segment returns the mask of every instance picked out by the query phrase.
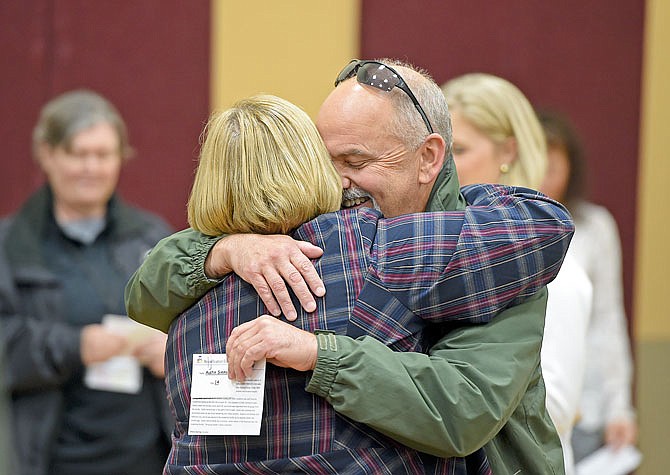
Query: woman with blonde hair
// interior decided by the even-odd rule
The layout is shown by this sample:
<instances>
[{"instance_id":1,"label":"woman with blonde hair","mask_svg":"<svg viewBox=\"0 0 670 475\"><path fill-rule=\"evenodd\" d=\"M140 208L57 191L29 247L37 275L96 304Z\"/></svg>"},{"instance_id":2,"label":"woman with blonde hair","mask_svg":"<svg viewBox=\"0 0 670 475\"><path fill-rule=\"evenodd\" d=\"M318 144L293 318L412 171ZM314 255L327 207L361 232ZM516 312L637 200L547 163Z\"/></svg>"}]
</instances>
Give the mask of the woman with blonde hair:
<instances>
[{"instance_id":1,"label":"woman with blonde hair","mask_svg":"<svg viewBox=\"0 0 670 475\"><path fill-rule=\"evenodd\" d=\"M267 311L251 285L232 273L170 324L166 355L168 399L178 420L165 473L291 473L305 470L314 473L423 473L444 470L452 462L405 447L369 427L340 416L324 398L304 391L314 361L298 356L289 363L268 357L264 391L264 405L259 434L251 438L215 430L206 435L189 434L193 354L224 354L232 332L253 325L272 325L271 338L288 327L302 335L292 341L291 349L316 354L316 346L327 349L335 341L331 334L375 338L396 351L425 351L439 332L439 324L459 318L459 325L489 321L500 309L520 301L553 277L572 227L565 210L526 190L491 186L473 187L464 194L472 206L462 211L413 214L385 220L377 210L365 207L334 212L341 202L341 182L322 141L307 114L289 102L273 96L261 95L240 101L229 110L212 116L205 131L200 161L189 203L189 223L203 233L285 233L323 248L323 257L314 262L327 288L328 298L319 299L314 313L301 310L292 325L261 314ZM487 282L487 299L462 299L475 282ZM465 239L459 239L463 227L473 232ZM485 269L472 263L493 264Z\"/></svg>"},{"instance_id":2,"label":"woman with blonde hair","mask_svg":"<svg viewBox=\"0 0 670 475\"><path fill-rule=\"evenodd\" d=\"M341 180L316 129L303 111L281 99L270 96L257 96L211 118L203 133L210 139L203 142L199 164L188 205L188 217L190 226L208 235L243 233L286 234L319 215L339 209L342 195Z\"/></svg>"},{"instance_id":3,"label":"woman with blonde hair","mask_svg":"<svg viewBox=\"0 0 670 475\"><path fill-rule=\"evenodd\" d=\"M471 73L453 79L441 86L451 110L454 136L453 154L461 186L476 183L499 183L538 189L542 183L548 166L547 149L542 127L531 104L517 87L503 78L481 73ZM568 252L558 275L548 286L549 291L541 356L541 366L547 394L547 409L559 433L564 452L564 461L567 475L574 474L574 466L570 438L576 418L585 365L586 338L591 306L592 284L576 259Z\"/></svg>"},{"instance_id":4,"label":"woman with blonde hair","mask_svg":"<svg viewBox=\"0 0 670 475\"><path fill-rule=\"evenodd\" d=\"M454 157L461 186L473 183L497 183L538 189L544 178L548 166L546 144L541 126L537 119L533 108L521 91L512 83L499 77L482 73L474 73L461 76L443 84L442 89L447 99L452 117L453 129L466 122L488 138L488 145L493 153L481 154L470 154L471 147L465 148L465 144L454 135Z\"/></svg>"}]
</instances>

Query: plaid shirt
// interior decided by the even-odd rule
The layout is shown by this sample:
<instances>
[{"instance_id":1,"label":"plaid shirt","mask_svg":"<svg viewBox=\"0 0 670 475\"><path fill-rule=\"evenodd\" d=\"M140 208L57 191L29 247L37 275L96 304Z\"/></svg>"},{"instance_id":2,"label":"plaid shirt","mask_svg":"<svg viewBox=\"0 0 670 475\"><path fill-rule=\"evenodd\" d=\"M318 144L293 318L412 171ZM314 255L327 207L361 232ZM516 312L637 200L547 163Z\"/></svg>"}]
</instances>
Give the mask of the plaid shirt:
<instances>
[{"instance_id":1,"label":"plaid shirt","mask_svg":"<svg viewBox=\"0 0 670 475\"><path fill-rule=\"evenodd\" d=\"M395 350L423 352L452 325L486 323L500 311L523 300L551 280L558 271L573 232L572 220L564 207L531 190L493 185L477 185L462 189L469 205L464 211L413 214L385 220L371 208L325 214L299 227L294 236L323 248L325 253L315 264L327 288L326 297L319 299L314 313L299 312L295 325L308 331L323 329L350 336L371 335ZM166 356L168 398L177 420L165 473L213 474L234 473L265 474L305 473L342 474L491 473L483 449L465 458L442 459L412 450L361 424L336 413L325 400L304 391L307 379L306 373L267 365L263 418L260 436L188 436L192 354L197 353L224 353L227 337L235 326L267 312L253 288L234 275L230 275L175 321L170 328Z\"/></svg>"}]
</instances>

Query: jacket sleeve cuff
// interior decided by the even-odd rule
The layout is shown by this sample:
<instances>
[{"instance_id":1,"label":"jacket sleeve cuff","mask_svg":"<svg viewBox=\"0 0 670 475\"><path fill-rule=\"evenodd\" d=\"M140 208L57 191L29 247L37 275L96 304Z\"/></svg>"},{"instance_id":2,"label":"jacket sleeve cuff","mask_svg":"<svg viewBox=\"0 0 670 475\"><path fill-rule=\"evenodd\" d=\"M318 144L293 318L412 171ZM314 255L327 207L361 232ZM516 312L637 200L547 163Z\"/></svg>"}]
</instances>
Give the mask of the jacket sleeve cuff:
<instances>
[{"instance_id":1,"label":"jacket sleeve cuff","mask_svg":"<svg viewBox=\"0 0 670 475\"><path fill-rule=\"evenodd\" d=\"M211 288L213 284L217 284L222 279L210 279L205 273L205 262L208 255L213 247L223 236L204 236L195 243L194 251L191 256L192 273L187 275L187 281L189 286L194 289L196 295L204 294Z\"/></svg>"},{"instance_id":2,"label":"jacket sleeve cuff","mask_svg":"<svg viewBox=\"0 0 670 475\"><path fill-rule=\"evenodd\" d=\"M329 396L338 371L338 365L341 354L341 345L338 344L338 337L333 332L317 330L315 334L317 338L318 347L317 352L317 361L311 377L307 384L306 391L327 399Z\"/></svg>"}]
</instances>

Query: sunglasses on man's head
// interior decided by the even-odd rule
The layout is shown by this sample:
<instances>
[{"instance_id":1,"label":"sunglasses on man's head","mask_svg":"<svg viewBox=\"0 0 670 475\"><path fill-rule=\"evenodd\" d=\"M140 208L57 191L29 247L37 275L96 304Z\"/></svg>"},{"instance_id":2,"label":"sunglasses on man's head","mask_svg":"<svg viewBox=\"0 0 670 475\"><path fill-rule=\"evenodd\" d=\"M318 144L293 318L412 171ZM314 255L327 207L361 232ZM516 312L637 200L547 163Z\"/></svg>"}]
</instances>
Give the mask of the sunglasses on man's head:
<instances>
[{"instance_id":1,"label":"sunglasses on man's head","mask_svg":"<svg viewBox=\"0 0 670 475\"><path fill-rule=\"evenodd\" d=\"M335 82L335 87L343 81L355 75L358 83L382 89L389 92L395 87L397 87L406 93L410 98L415 107L420 114L429 132L434 133L433 129L423 109L405 81L393 68L377 61L361 60L354 59L339 73Z\"/></svg>"}]
</instances>

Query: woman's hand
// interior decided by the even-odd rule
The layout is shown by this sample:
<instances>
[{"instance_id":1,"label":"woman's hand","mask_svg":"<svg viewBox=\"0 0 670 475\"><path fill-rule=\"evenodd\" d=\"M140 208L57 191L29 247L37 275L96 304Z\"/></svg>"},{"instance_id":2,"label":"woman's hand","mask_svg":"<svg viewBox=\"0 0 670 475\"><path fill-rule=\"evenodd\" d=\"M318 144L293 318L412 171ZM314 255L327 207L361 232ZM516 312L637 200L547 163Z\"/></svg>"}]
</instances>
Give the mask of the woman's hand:
<instances>
[{"instance_id":1,"label":"woman's hand","mask_svg":"<svg viewBox=\"0 0 670 475\"><path fill-rule=\"evenodd\" d=\"M636 420L629 418L619 418L608 423L605 429L605 443L617 449L621 448L628 445L635 445L637 442L637 436L638 432Z\"/></svg>"},{"instance_id":2,"label":"woman's hand","mask_svg":"<svg viewBox=\"0 0 670 475\"><path fill-rule=\"evenodd\" d=\"M243 380L252 374L253 366L255 362L266 358L268 363L301 371L313 370L315 366L317 357L317 340L315 335L295 327L268 315L263 315L253 320L235 328L227 341L226 350L228 361L228 377L233 380Z\"/></svg>"}]
</instances>

